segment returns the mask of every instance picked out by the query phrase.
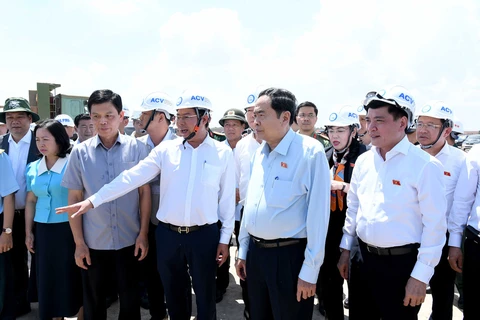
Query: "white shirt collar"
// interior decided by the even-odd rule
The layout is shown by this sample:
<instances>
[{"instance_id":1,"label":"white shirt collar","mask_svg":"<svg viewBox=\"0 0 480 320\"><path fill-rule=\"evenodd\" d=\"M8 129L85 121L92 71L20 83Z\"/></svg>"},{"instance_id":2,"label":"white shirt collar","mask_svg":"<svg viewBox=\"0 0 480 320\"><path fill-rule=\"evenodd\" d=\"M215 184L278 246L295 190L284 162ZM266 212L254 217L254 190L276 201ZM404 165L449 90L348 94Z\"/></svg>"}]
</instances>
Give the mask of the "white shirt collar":
<instances>
[{"instance_id":1,"label":"white shirt collar","mask_svg":"<svg viewBox=\"0 0 480 320\"><path fill-rule=\"evenodd\" d=\"M441 155L444 154L447 156L450 155L450 146L445 140L445 144L442 148L437 154L437 155L434 156L437 158Z\"/></svg>"},{"instance_id":2,"label":"white shirt collar","mask_svg":"<svg viewBox=\"0 0 480 320\"><path fill-rule=\"evenodd\" d=\"M413 144L409 142L407 135L405 135L391 150L387 152L385 156L385 160L387 160L391 158L397 154L400 153L407 155L410 148L410 147L414 146ZM377 155L381 156L379 148L372 146L373 151L374 150Z\"/></svg>"},{"instance_id":3,"label":"white shirt collar","mask_svg":"<svg viewBox=\"0 0 480 320\"><path fill-rule=\"evenodd\" d=\"M33 131L29 130L28 131L24 136L18 143L19 144L23 142L23 143L27 143L30 144L32 137L32 132ZM10 142L12 142L16 143L11 133L8 140L10 144Z\"/></svg>"},{"instance_id":4,"label":"white shirt collar","mask_svg":"<svg viewBox=\"0 0 480 320\"><path fill-rule=\"evenodd\" d=\"M68 158L69 154L64 158L60 158L58 159L50 170L58 174L60 174L67 163L68 162ZM48 171L46 164L45 156L43 156L40 161L39 165L38 166L38 171L37 176L39 176L44 173Z\"/></svg>"}]
</instances>

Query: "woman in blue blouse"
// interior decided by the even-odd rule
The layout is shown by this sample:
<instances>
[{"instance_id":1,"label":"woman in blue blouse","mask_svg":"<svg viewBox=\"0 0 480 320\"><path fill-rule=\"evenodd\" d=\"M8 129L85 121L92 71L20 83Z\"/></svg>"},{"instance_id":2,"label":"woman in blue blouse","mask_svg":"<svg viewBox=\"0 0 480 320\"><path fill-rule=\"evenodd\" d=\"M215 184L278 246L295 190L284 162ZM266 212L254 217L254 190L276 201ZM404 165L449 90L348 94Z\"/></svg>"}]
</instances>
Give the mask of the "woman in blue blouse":
<instances>
[{"instance_id":1,"label":"woman in blue blouse","mask_svg":"<svg viewBox=\"0 0 480 320\"><path fill-rule=\"evenodd\" d=\"M39 308L40 319L59 319L74 316L78 313L82 303L82 290L80 269L76 266L74 258L75 247L72 233L68 221L68 214L55 214L55 208L68 205L68 189L62 187L61 183L67 163L70 146L69 138L62 124L55 120L45 120L36 126L34 132L38 149L43 156L40 160L30 163L26 168L27 194L27 202L25 210L26 230L26 246L29 251L35 252Z\"/></svg>"}]
</instances>

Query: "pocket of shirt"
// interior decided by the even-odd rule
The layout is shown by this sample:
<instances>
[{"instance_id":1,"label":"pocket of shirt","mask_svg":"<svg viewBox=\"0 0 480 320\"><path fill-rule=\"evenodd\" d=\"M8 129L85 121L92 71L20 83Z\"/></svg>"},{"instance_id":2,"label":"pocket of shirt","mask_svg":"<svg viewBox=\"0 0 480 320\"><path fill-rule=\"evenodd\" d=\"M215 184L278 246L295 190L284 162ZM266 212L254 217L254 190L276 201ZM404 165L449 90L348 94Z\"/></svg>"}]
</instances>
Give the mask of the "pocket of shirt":
<instances>
[{"instance_id":1,"label":"pocket of shirt","mask_svg":"<svg viewBox=\"0 0 480 320\"><path fill-rule=\"evenodd\" d=\"M294 185L292 181L274 180L272 188L267 201L268 206L278 208L287 208L298 196L302 194L301 190Z\"/></svg>"},{"instance_id":2,"label":"pocket of shirt","mask_svg":"<svg viewBox=\"0 0 480 320\"><path fill-rule=\"evenodd\" d=\"M218 188L219 186L221 171L220 167L211 165L207 163L204 163L203 167L202 176L202 182L207 185L216 187Z\"/></svg>"}]
</instances>

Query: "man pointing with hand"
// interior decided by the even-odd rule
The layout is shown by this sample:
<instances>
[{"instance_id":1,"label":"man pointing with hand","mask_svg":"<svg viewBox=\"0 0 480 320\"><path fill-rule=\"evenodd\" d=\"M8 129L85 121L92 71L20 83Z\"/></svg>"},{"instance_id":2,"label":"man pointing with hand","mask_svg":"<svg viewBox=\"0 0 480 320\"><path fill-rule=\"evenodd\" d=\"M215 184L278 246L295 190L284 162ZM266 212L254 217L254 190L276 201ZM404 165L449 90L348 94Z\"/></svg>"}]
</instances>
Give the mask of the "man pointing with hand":
<instances>
[{"instance_id":1,"label":"man pointing with hand","mask_svg":"<svg viewBox=\"0 0 480 320\"><path fill-rule=\"evenodd\" d=\"M234 226L235 196L235 174L232 150L228 146L212 139L208 134L208 128L212 106L210 100L205 96L195 91L185 91L176 103L178 134L184 139L176 139L163 142L153 149L147 157L129 170L123 172L115 179L86 200L67 207L57 208L57 212L67 212L72 215L81 214L105 204L150 181L161 173L160 182L159 208L156 216L159 222L156 232L158 270L164 287L170 319L189 319L191 315L191 276L195 293L198 319L216 319L216 307L215 298L216 284L215 279L217 264L222 265L228 257L228 245ZM220 230L217 224L218 220L222 222Z\"/></svg>"}]
</instances>

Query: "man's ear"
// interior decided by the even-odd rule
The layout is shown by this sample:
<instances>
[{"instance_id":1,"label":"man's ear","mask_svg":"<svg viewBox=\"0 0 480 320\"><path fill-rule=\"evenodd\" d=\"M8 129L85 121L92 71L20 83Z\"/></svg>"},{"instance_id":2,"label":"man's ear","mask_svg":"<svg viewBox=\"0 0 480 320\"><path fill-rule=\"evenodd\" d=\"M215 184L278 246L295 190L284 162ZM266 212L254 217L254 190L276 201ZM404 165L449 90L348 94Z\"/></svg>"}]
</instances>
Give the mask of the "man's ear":
<instances>
[{"instance_id":1,"label":"man's ear","mask_svg":"<svg viewBox=\"0 0 480 320\"><path fill-rule=\"evenodd\" d=\"M290 111L284 111L281 116L282 117L284 117L281 119L289 124L290 122L290 118L292 117L292 113L291 115Z\"/></svg>"}]
</instances>

